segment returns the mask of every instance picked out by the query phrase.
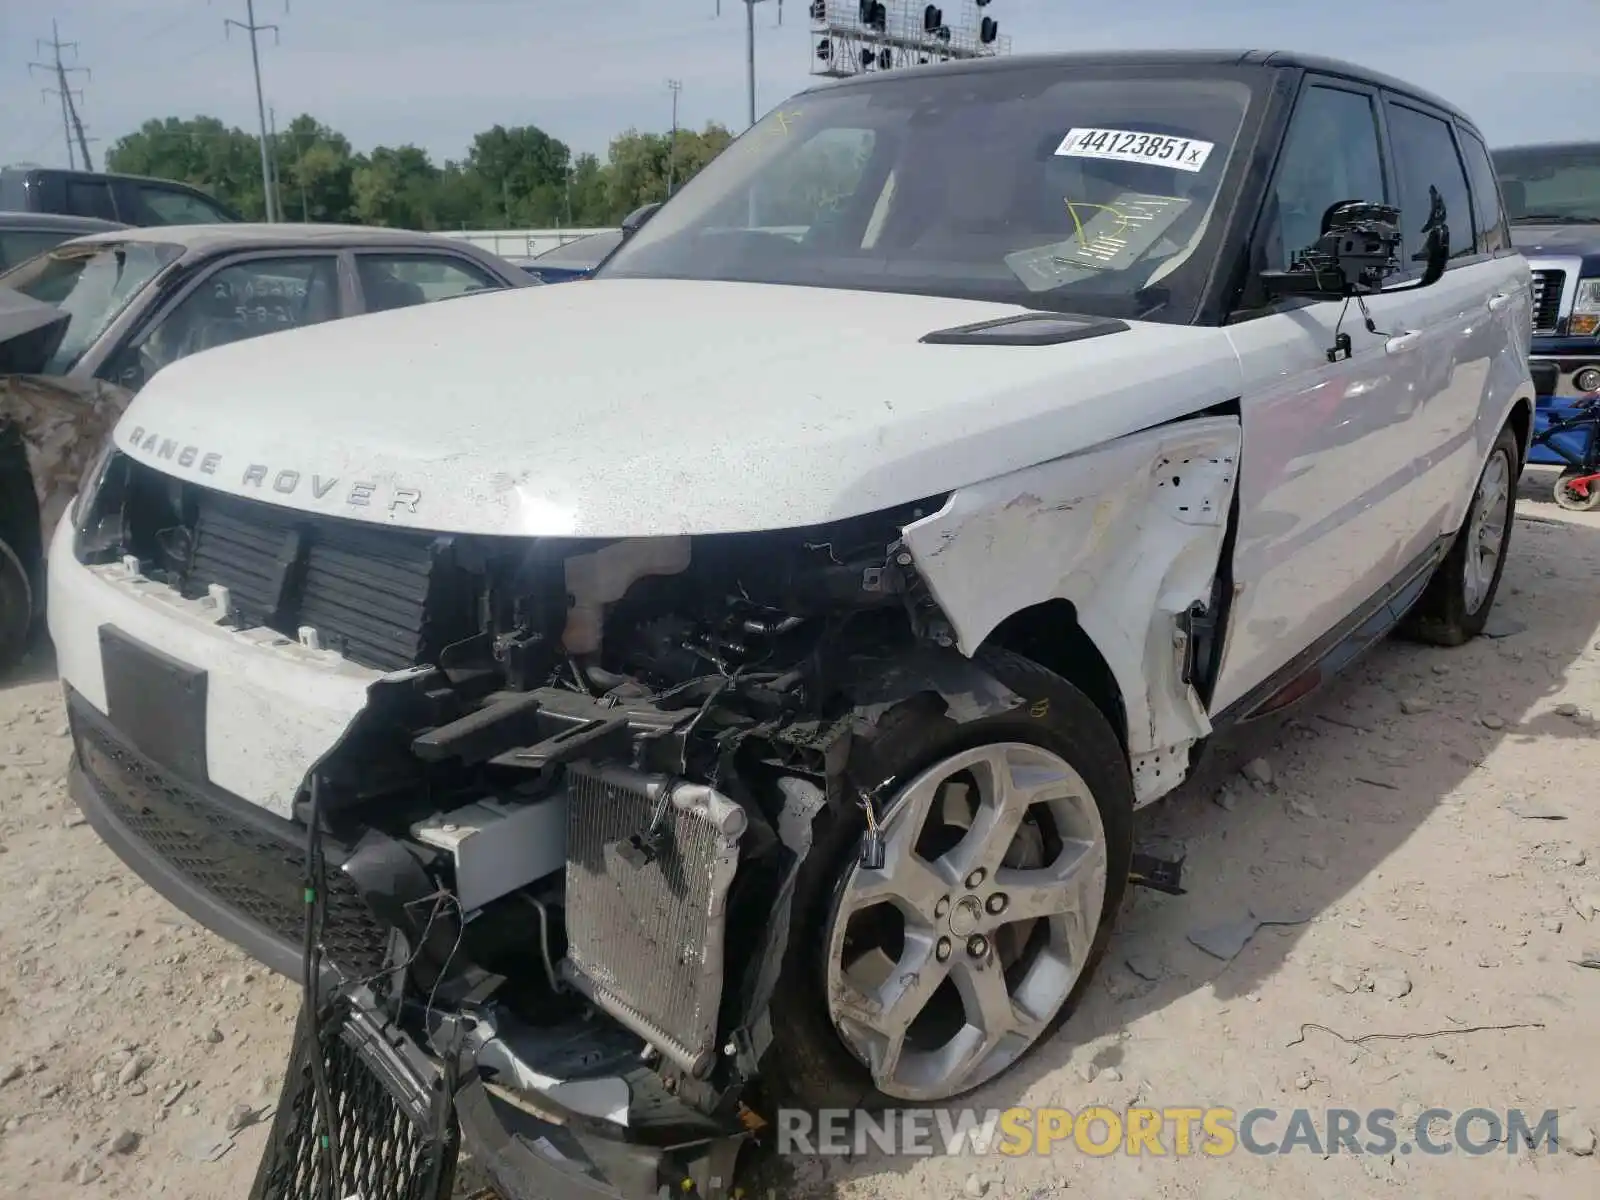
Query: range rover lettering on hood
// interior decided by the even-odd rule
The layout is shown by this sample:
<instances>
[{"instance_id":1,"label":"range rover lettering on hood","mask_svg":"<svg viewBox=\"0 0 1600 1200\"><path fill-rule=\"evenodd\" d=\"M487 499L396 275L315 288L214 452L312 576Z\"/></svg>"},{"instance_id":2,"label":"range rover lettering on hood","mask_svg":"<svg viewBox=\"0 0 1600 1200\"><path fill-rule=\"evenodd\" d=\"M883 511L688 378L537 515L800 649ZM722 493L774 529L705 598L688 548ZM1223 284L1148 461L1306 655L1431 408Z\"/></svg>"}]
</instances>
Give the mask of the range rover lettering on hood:
<instances>
[{"instance_id":1,"label":"range rover lettering on hood","mask_svg":"<svg viewBox=\"0 0 1600 1200\"><path fill-rule=\"evenodd\" d=\"M336 477L303 472L294 468L277 468L258 463L246 463L236 482L240 490L253 488L286 496L304 492L319 500L332 496L350 506L384 508L390 512L416 513L422 494L418 488L394 486L381 489L379 484L362 480L346 481ZM168 463L191 472L225 479L233 469L224 470L223 454L162 436L159 432L136 426L129 435L128 447L160 463Z\"/></svg>"}]
</instances>

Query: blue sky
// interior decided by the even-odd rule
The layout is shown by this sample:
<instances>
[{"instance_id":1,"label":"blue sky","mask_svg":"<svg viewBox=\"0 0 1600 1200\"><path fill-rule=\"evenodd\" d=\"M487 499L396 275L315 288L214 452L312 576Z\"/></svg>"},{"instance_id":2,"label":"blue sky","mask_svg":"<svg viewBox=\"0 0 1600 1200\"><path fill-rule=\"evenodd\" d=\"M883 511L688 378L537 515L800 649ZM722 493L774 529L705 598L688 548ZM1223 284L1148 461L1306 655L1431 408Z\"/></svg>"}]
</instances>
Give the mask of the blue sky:
<instances>
[{"instance_id":1,"label":"blue sky","mask_svg":"<svg viewBox=\"0 0 1600 1200\"><path fill-rule=\"evenodd\" d=\"M305 110L345 132L359 148L411 141L441 158L461 156L473 132L495 124L533 123L581 150L603 151L611 134L628 127L665 129L671 112L667 78L681 79L680 120L691 127L716 119L737 130L745 123L744 21L742 0L725 0L720 20L711 0L296 0L258 0L257 20L281 25L281 44L263 41L263 77L280 123ZM1160 0L1099 4L1056 0L994 0L989 8L1019 52L1156 46L1294 48L1342 57L1407 78L1464 105L1495 143L1596 136L1593 113L1600 110L1600 76L1582 49L1600 43L1600 5L1593 0L1543 0L1512 10L1493 0L1325 0L1270 5L1251 0ZM256 120L247 42L235 31L224 40L223 19L244 17L245 0L71 0L36 6L0 0L0 161L65 164L59 107L39 94L49 81L26 68L56 17L64 40L75 40L93 78L78 77L97 164L110 143L149 117L206 113L252 130ZM807 83L810 59L805 0L786 0L783 27L776 27L776 0L757 6L757 107L764 111Z\"/></svg>"}]
</instances>

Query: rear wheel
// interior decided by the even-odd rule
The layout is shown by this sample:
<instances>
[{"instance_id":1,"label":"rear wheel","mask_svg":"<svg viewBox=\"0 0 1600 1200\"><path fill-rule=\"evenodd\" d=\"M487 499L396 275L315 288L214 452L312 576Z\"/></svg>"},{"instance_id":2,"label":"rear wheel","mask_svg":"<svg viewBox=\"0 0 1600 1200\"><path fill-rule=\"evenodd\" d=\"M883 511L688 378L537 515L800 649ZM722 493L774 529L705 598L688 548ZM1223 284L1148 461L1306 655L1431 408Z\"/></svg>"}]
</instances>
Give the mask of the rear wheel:
<instances>
[{"instance_id":1,"label":"rear wheel","mask_svg":"<svg viewBox=\"0 0 1600 1200\"><path fill-rule=\"evenodd\" d=\"M896 780L881 799L884 867L870 870L858 861L862 824L854 810L828 813L798 882L787 960L773 1003L775 1083L790 1098L814 1107L878 1107L890 1102L937 1102L969 1092L1008 1070L1071 1013L1102 955L1125 887L1131 852L1132 786L1120 742L1100 710L1065 680L1016 655L995 652L979 662L1025 702L1007 714L959 725L930 704L906 704L880 721L871 748L873 778Z\"/></svg>"},{"instance_id":2,"label":"rear wheel","mask_svg":"<svg viewBox=\"0 0 1600 1200\"><path fill-rule=\"evenodd\" d=\"M1406 619L1403 631L1419 640L1438 645L1459 646L1483 632L1504 570L1514 517L1513 487L1521 451L1515 433L1508 426L1501 431L1483 468L1465 520L1450 549L1421 598Z\"/></svg>"},{"instance_id":3,"label":"rear wheel","mask_svg":"<svg viewBox=\"0 0 1600 1200\"><path fill-rule=\"evenodd\" d=\"M1553 498L1560 507L1569 511L1586 512L1600 510L1600 472L1569 467L1561 473L1553 488Z\"/></svg>"},{"instance_id":4,"label":"rear wheel","mask_svg":"<svg viewBox=\"0 0 1600 1200\"><path fill-rule=\"evenodd\" d=\"M20 659L25 651L34 613L33 594L28 575L19 559L6 542L0 539L0 673L7 671Z\"/></svg>"}]
</instances>

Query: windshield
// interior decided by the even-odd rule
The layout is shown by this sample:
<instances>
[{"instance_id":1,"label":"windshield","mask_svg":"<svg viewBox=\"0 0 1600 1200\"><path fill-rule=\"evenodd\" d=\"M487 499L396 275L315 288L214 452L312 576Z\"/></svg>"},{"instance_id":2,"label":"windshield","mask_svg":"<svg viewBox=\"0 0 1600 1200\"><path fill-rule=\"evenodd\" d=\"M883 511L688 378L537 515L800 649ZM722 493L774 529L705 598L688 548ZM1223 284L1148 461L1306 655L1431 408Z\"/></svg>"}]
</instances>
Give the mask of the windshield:
<instances>
[{"instance_id":1,"label":"windshield","mask_svg":"<svg viewBox=\"0 0 1600 1200\"><path fill-rule=\"evenodd\" d=\"M1600 144L1577 146L1530 147L1498 151L1492 155L1511 224L1600 223Z\"/></svg>"},{"instance_id":2,"label":"windshield","mask_svg":"<svg viewBox=\"0 0 1600 1200\"><path fill-rule=\"evenodd\" d=\"M46 365L43 374L62 375L71 369L127 306L160 273L183 254L181 246L140 242L78 242L62 245L0 275L0 287L9 287L39 301L49 303L70 315L57 350Z\"/></svg>"},{"instance_id":3,"label":"windshield","mask_svg":"<svg viewBox=\"0 0 1600 1200\"><path fill-rule=\"evenodd\" d=\"M621 229L586 236L567 243L537 256L533 262L538 266L572 267L586 269L595 266L616 248L624 238Z\"/></svg>"},{"instance_id":4,"label":"windshield","mask_svg":"<svg viewBox=\"0 0 1600 1200\"><path fill-rule=\"evenodd\" d=\"M767 116L691 181L599 270L600 276L730 280L895 291L989 300L1041 309L1184 322L1192 320L1221 234L1212 212L1253 94L1247 79L1266 80L1263 73L1128 66L1073 69L1030 67L903 76L800 95Z\"/></svg>"}]
</instances>

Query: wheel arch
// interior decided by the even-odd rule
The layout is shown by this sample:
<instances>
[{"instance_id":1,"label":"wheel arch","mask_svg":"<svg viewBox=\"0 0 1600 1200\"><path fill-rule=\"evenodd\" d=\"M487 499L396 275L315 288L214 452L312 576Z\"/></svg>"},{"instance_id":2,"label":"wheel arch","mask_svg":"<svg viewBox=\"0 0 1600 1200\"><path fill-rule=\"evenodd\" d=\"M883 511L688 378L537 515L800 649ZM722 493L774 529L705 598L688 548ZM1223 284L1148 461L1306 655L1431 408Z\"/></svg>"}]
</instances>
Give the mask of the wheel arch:
<instances>
[{"instance_id":1,"label":"wheel arch","mask_svg":"<svg viewBox=\"0 0 1600 1200\"><path fill-rule=\"evenodd\" d=\"M1006 618L986 639L985 646L1008 650L1027 658L1066 680L1085 694L1108 721L1126 754L1128 750L1128 715L1121 685L1102 651L1080 624L1075 606L1068 599L1054 598L1025 608Z\"/></svg>"},{"instance_id":2,"label":"wheel arch","mask_svg":"<svg viewBox=\"0 0 1600 1200\"><path fill-rule=\"evenodd\" d=\"M1516 397L1506 421L1517 437L1520 455L1518 465L1519 471L1526 466L1531 448L1535 405L1535 401L1531 393Z\"/></svg>"}]
</instances>

